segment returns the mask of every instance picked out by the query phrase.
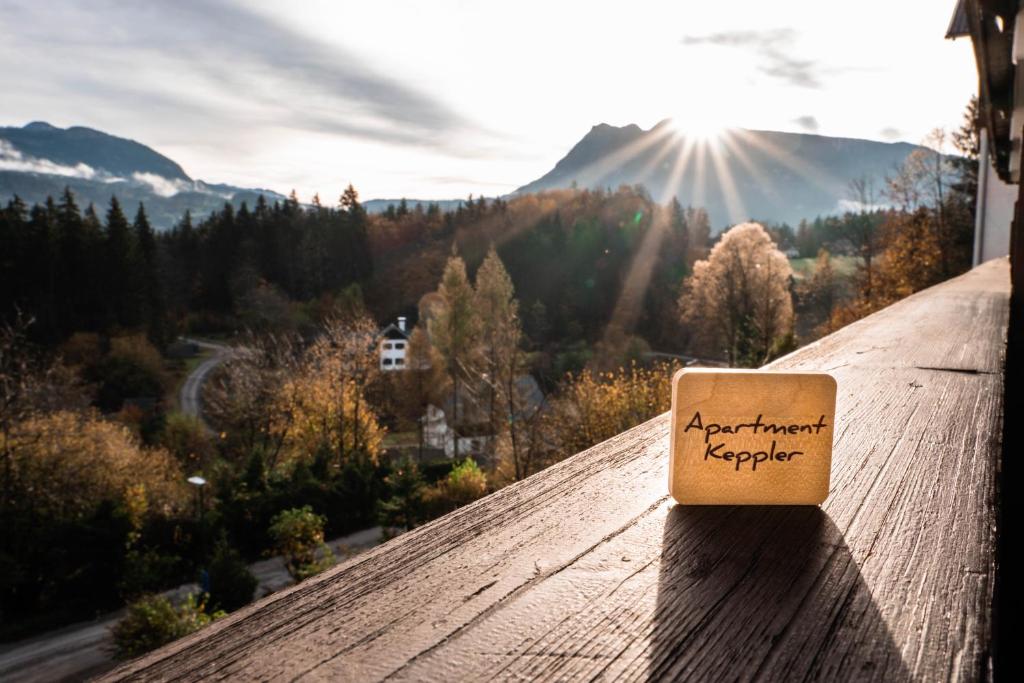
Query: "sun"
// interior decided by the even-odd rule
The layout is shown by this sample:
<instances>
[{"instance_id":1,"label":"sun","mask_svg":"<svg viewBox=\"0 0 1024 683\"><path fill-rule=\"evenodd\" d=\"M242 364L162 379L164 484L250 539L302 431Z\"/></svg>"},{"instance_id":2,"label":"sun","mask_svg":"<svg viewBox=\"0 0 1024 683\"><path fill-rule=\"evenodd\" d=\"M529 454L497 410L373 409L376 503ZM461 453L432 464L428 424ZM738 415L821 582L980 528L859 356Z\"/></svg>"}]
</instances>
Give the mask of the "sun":
<instances>
[{"instance_id":1,"label":"sun","mask_svg":"<svg viewBox=\"0 0 1024 683\"><path fill-rule=\"evenodd\" d=\"M721 119L697 112L673 117L670 120L670 125L678 136L689 139L696 143L709 143L717 141L724 133L727 127Z\"/></svg>"}]
</instances>

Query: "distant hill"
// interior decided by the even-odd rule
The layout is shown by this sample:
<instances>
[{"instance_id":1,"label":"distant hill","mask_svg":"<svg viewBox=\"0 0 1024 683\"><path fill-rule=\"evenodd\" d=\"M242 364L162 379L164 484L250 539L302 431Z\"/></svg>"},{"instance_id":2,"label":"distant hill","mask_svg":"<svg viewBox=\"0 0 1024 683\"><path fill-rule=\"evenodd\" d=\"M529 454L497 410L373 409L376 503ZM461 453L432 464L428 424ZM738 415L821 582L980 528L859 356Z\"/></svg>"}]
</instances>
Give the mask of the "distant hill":
<instances>
[{"instance_id":1,"label":"distant hill","mask_svg":"<svg viewBox=\"0 0 1024 683\"><path fill-rule=\"evenodd\" d=\"M412 210L417 204L421 204L425 210L428 205L432 203L439 205L439 208L444 212L456 210L459 206L464 205L465 200L459 199L427 200L429 199L410 199L406 198L405 200L409 209ZM382 213L386 211L388 207L393 205L397 208L402 199L372 199L362 202L364 208L370 213Z\"/></svg>"},{"instance_id":2,"label":"distant hill","mask_svg":"<svg viewBox=\"0 0 1024 683\"><path fill-rule=\"evenodd\" d=\"M0 127L0 201L5 202L16 194L30 204L44 201L47 196L57 197L67 185L83 208L90 203L95 204L101 216L112 195L116 195L130 215L142 201L153 225L162 229L170 228L189 209L197 219L219 208L229 201L237 208L244 201L252 205L261 193L270 201L284 199L282 195L268 190L250 189L192 179L179 164L143 144L85 127L59 128L44 122L34 122L22 127Z\"/></svg>"},{"instance_id":3,"label":"distant hill","mask_svg":"<svg viewBox=\"0 0 1024 683\"><path fill-rule=\"evenodd\" d=\"M875 179L875 188L881 189L885 177L919 146L902 142L894 143L783 132L735 129L709 141L689 140L675 132L667 120L646 131L634 125L619 127L602 124L593 127L550 172L516 190L516 194L573 186L596 188L643 184L659 202L674 194L684 205L701 205L707 208L715 231L747 218L796 224L800 219L839 212L843 200L849 199L848 181L864 176ZM688 162L676 171L677 159L688 149Z\"/></svg>"}]
</instances>

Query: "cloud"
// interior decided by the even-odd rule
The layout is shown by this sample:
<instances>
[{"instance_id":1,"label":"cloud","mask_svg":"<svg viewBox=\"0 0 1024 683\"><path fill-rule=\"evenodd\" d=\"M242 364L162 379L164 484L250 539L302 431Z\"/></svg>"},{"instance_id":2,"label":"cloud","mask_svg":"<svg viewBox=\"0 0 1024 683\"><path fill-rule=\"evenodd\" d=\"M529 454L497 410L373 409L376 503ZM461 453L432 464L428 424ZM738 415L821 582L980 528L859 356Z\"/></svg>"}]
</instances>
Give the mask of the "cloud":
<instances>
[{"instance_id":1,"label":"cloud","mask_svg":"<svg viewBox=\"0 0 1024 683\"><path fill-rule=\"evenodd\" d=\"M681 42L685 45L709 45L750 50L764 60L757 67L763 74L781 80L798 87L817 89L821 87L821 70L815 61L797 58L788 53L785 48L795 40L797 33L793 29L783 28L761 31L731 31L702 35L694 35L684 36Z\"/></svg>"},{"instance_id":2,"label":"cloud","mask_svg":"<svg viewBox=\"0 0 1024 683\"><path fill-rule=\"evenodd\" d=\"M884 138L888 140L896 140L900 139L903 135L903 131L894 127L885 127L878 132Z\"/></svg>"},{"instance_id":3,"label":"cloud","mask_svg":"<svg viewBox=\"0 0 1024 683\"><path fill-rule=\"evenodd\" d=\"M813 133L819 131L819 124L815 116L810 115L804 115L791 120L806 131Z\"/></svg>"},{"instance_id":4,"label":"cloud","mask_svg":"<svg viewBox=\"0 0 1024 683\"><path fill-rule=\"evenodd\" d=\"M74 166L60 164L47 159L43 159L25 155L6 140L0 138L0 170L54 175L92 180L99 179L97 171L87 164L81 163Z\"/></svg>"},{"instance_id":5,"label":"cloud","mask_svg":"<svg viewBox=\"0 0 1024 683\"><path fill-rule=\"evenodd\" d=\"M180 179L170 179L153 173L133 172L131 179L135 184L146 185L154 193L162 197L170 197L182 192L188 192L219 196L225 199L230 199L234 194L214 191L201 181L191 181Z\"/></svg>"},{"instance_id":6,"label":"cloud","mask_svg":"<svg viewBox=\"0 0 1024 683\"><path fill-rule=\"evenodd\" d=\"M112 174L101 168L97 169L84 163L79 163L73 166L52 161L48 159L26 155L15 147L7 140L0 138L0 171L8 171L49 175L87 180L105 183L128 183L145 186L154 193L162 197L170 197L182 192L194 192L202 194L217 195L227 199L231 198L231 194L216 192L200 181L191 181L167 178L154 173L135 172L128 178Z\"/></svg>"},{"instance_id":7,"label":"cloud","mask_svg":"<svg viewBox=\"0 0 1024 683\"><path fill-rule=\"evenodd\" d=\"M192 124L205 119L205 128L240 135L258 126L346 136L392 144L445 148L453 146L454 132L480 131L470 122L425 91L365 63L360 56L340 46L328 44L229 0L183 0L173 3L145 4L98 0L85 6L65 0L45 4L24 2L2 3L8 21L25 29L10 35L22 49L52 53L52 80L57 92L85 95L99 107L111 107L116 103L165 115L180 111Z\"/></svg>"},{"instance_id":8,"label":"cloud","mask_svg":"<svg viewBox=\"0 0 1024 683\"><path fill-rule=\"evenodd\" d=\"M856 213L876 211L880 209L891 208L891 204L883 202L869 203L863 203L855 200L845 199L839 199L832 213L842 214L847 213Z\"/></svg>"}]
</instances>

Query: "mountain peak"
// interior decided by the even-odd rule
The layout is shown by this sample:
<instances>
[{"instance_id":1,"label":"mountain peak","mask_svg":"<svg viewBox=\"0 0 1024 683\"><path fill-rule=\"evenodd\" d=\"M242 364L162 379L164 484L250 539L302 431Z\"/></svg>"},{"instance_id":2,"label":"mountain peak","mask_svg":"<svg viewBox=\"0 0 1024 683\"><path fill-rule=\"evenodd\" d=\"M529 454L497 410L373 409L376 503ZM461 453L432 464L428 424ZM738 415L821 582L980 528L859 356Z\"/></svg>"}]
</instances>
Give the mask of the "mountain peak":
<instances>
[{"instance_id":1,"label":"mountain peak","mask_svg":"<svg viewBox=\"0 0 1024 683\"><path fill-rule=\"evenodd\" d=\"M73 167L83 164L98 172L103 171L111 176L129 178L135 173L148 173L172 180L191 182L191 179L177 163L147 146L132 140L115 136L90 128L79 126L60 128L43 121L34 121L22 127L0 127L0 139L4 139L27 157L47 160L59 165Z\"/></svg>"},{"instance_id":2,"label":"mountain peak","mask_svg":"<svg viewBox=\"0 0 1024 683\"><path fill-rule=\"evenodd\" d=\"M674 195L680 202L706 208L716 229L750 219L796 224L800 220L843 211L849 180L865 176L880 180L895 166L900 165L916 146L905 144L894 145L877 141L775 131L731 129L718 141L695 144L684 136L665 136L662 131L673 122L667 118L646 131L634 124L618 127L603 123L593 126L547 174L515 191L521 193L576 186L595 189L641 184L660 202Z\"/></svg>"}]
</instances>

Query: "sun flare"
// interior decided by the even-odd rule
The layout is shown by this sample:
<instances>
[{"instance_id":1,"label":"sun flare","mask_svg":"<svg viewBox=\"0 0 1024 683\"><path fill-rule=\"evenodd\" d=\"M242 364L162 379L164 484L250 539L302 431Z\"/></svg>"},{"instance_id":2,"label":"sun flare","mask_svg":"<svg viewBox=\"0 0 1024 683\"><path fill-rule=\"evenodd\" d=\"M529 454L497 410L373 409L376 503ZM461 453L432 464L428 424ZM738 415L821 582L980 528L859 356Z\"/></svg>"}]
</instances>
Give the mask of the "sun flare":
<instances>
[{"instance_id":1,"label":"sun flare","mask_svg":"<svg viewBox=\"0 0 1024 683\"><path fill-rule=\"evenodd\" d=\"M728 127L719 119L711 116L691 115L673 117L670 121L671 126L679 137L689 138L695 142L713 142L718 140Z\"/></svg>"}]
</instances>

